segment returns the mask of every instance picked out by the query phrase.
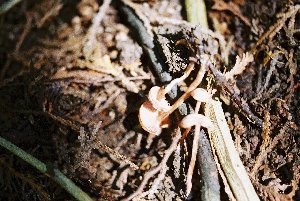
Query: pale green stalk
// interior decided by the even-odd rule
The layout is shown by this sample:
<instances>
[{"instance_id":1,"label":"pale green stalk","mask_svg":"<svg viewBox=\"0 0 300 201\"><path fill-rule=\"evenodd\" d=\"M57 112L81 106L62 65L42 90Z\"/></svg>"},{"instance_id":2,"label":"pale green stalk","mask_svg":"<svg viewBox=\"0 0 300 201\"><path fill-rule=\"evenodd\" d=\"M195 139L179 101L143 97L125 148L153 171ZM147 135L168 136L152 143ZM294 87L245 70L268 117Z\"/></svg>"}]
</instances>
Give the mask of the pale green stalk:
<instances>
[{"instance_id":1,"label":"pale green stalk","mask_svg":"<svg viewBox=\"0 0 300 201\"><path fill-rule=\"evenodd\" d=\"M18 147L5 139L1 137L0 138L0 145L25 161L37 169L41 172L46 175L52 179L68 192L75 198L80 201L92 201L92 199L83 191L77 186L68 178L62 173L57 169L50 169L42 162Z\"/></svg>"},{"instance_id":2,"label":"pale green stalk","mask_svg":"<svg viewBox=\"0 0 300 201\"><path fill-rule=\"evenodd\" d=\"M187 20L193 24L202 26L204 28L208 28L207 15L206 8L204 0L185 0L185 4L187 16Z\"/></svg>"},{"instance_id":3,"label":"pale green stalk","mask_svg":"<svg viewBox=\"0 0 300 201\"><path fill-rule=\"evenodd\" d=\"M3 14L9 10L21 1L22 0L9 0L5 1L6 2L0 4L0 15L1 15Z\"/></svg>"}]
</instances>

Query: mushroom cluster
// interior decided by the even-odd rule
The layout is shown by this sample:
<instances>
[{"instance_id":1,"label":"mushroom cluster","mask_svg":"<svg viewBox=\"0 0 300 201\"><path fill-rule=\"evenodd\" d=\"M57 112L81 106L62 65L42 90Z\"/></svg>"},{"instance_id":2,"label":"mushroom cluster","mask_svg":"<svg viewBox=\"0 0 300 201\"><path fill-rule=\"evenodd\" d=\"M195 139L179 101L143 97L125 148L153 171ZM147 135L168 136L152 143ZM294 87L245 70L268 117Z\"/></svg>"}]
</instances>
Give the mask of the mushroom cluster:
<instances>
[{"instance_id":1,"label":"mushroom cluster","mask_svg":"<svg viewBox=\"0 0 300 201\"><path fill-rule=\"evenodd\" d=\"M206 72L207 65L210 63L206 57L202 57L201 62L203 64L199 70L194 81L190 84L188 88L182 96L171 106L166 99L165 96L172 88L175 85L181 82L188 77L190 73L193 69L196 62L192 60L191 61L182 77L175 79L168 85L165 88L156 86L152 87L149 92L148 97L149 100L143 103L139 111L139 120L142 128L151 134L158 135L162 132L162 128L165 128L169 126L169 115L179 107L187 98L191 96L197 101L195 109L195 113L185 116L181 121L179 125L182 128L186 129L183 137L188 134L191 128L195 127L191 158L187 174L187 179L186 184L187 188L186 192L187 196L190 194L192 187L192 177L195 164L198 146L200 135L200 131L201 127L210 128L214 126L210 119L203 115L199 113L201 103L209 103L212 99L213 91L209 91L205 89L201 88L197 88L200 84Z\"/></svg>"},{"instance_id":2,"label":"mushroom cluster","mask_svg":"<svg viewBox=\"0 0 300 201\"><path fill-rule=\"evenodd\" d=\"M147 131L149 134L158 135L161 133L162 129L169 126L169 116L165 116L164 118L161 118L162 114L164 114L175 109L173 108L177 106L170 106L169 102L166 99L165 95L177 84L181 82L186 79L194 68L194 62L191 62L187 67L187 68L183 75L179 78L175 79L171 82L165 87L161 87L155 86L151 88L148 94L148 101L144 102L141 106L139 110L139 121L143 129Z\"/></svg>"},{"instance_id":3,"label":"mushroom cluster","mask_svg":"<svg viewBox=\"0 0 300 201\"><path fill-rule=\"evenodd\" d=\"M166 111L170 109L171 107L167 100L166 101L165 96L159 99L158 98L160 91L162 88L155 86L150 89L149 94L149 100L143 103L140 108L139 111L139 121L143 129L150 133L151 134L158 135L161 133L162 129L168 127L169 121L169 116L164 119L160 121L159 118L160 112Z\"/></svg>"}]
</instances>

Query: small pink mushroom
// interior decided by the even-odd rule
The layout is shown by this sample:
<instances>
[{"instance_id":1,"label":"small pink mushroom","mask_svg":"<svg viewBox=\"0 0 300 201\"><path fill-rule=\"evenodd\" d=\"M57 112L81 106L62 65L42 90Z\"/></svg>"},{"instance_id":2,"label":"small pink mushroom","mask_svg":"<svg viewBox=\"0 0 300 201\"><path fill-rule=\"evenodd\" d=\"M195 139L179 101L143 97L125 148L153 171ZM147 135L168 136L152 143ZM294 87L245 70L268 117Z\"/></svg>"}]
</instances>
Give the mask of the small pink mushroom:
<instances>
[{"instance_id":1,"label":"small pink mushroom","mask_svg":"<svg viewBox=\"0 0 300 201\"><path fill-rule=\"evenodd\" d=\"M153 107L152 103L149 101L145 101L141 106L139 110L139 116L138 114L140 125L141 123L142 128L151 134L155 135L159 135L162 131L162 128L167 128L169 125L169 118L167 118L162 121L159 120L159 111Z\"/></svg>"},{"instance_id":2,"label":"small pink mushroom","mask_svg":"<svg viewBox=\"0 0 300 201\"><path fill-rule=\"evenodd\" d=\"M160 88L162 87L155 86L151 88L148 95L149 101L152 103L153 107L159 111L163 111L165 112L169 110L170 110L171 107L167 100L165 98L165 93L161 91L165 89ZM163 97L158 97L161 96Z\"/></svg>"},{"instance_id":3,"label":"small pink mushroom","mask_svg":"<svg viewBox=\"0 0 300 201\"><path fill-rule=\"evenodd\" d=\"M161 133L162 129L160 126L160 121L158 121L158 111L155 109L150 101L147 101L143 103L139 110L139 116L138 114L140 125L141 123L142 128L151 134L158 135Z\"/></svg>"},{"instance_id":4,"label":"small pink mushroom","mask_svg":"<svg viewBox=\"0 0 300 201\"><path fill-rule=\"evenodd\" d=\"M191 96L196 100L201 102L205 102L205 103L210 101L212 98L212 94L211 94L206 90L202 88L197 88L191 92Z\"/></svg>"},{"instance_id":5,"label":"small pink mushroom","mask_svg":"<svg viewBox=\"0 0 300 201\"><path fill-rule=\"evenodd\" d=\"M185 128L189 128L193 126L197 126L197 125L201 127L209 128L213 128L214 125L213 124L210 119L205 116L201 114L196 114L190 114L186 116L182 119L180 123L180 127Z\"/></svg>"}]
</instances>

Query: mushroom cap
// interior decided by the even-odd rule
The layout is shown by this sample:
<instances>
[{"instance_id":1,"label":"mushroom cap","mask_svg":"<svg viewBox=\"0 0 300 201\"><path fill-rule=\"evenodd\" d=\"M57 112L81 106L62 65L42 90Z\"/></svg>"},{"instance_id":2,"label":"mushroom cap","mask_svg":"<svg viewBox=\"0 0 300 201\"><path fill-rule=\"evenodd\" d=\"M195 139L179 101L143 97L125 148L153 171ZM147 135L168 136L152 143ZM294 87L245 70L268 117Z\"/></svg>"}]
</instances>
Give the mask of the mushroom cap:
<instances>
[{"instance_id":1,"label":"mushroom cap","mask_svg":"<svg viewBox=\"0 0 300 201\"><path fill-rule=\"evenodd\" d=\"M202 127L209 128L213 128L214 126L210 119L207 117L201 114L189 114L182 119L180 123L180 127L185 128L189 128L196 125L200 125Z\"/></svg>"},{"instance_id":2,"label":"mushroom cap","mask_svg":"<svg viewBox=\"0 0 300 201\"><path fill-rule=\"evenodd\" d=\"M191 96L196 100L202 102L209 102L212 98L212 94L211 94L206 90L202 88L197 88L191 92Z\"/></svg>"},{"instance_id":3,"label":"mushroom cap","mask_svg":"<svg viewBox=\"0 0 300 201\"><path fill-rule=\"evenodd\" d=\"M158 95L161 89L161 87L155 86L151 88L148 95L149 101L152 103L153 107L159 111L163 111L165 112L171 109L171 107L167 100L166 100L164 95L159 101L158 99Z\"/></svg>"},{"instance_id":4,"label":"mushroom cap","mask_svg":"<svg viewBox=\"0 0 300 201\"><path fill-rule=\"evenodd\" d=\"M151 134L158 135L161 133L162 129L160 125L161 121L160 123L158 116L159 114L158 112L153 106L150 101L145 101L141 106L139 110L139 116L138 114L140 125L141 123L142 128Z\"/></svg>"}]
</instances>

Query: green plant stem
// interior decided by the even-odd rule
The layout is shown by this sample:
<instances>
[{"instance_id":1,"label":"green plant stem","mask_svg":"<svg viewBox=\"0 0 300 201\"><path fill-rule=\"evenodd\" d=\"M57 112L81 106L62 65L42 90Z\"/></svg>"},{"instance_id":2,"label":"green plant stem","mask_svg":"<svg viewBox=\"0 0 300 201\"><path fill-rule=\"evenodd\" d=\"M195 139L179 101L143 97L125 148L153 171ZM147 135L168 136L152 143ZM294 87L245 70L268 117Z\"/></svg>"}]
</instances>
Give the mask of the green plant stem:
<instances>
[{"instance_id":1,"label":"green plant stem","mask_svg":"<svg viewBox=\"0 0 300 201\"><path fill-rule=\"evenodd\" d=\"M92 201L92 199L83 191L77 186L68 178L62 173L57 169L50 169L42 162L18 147L5 139L1 137L0 138L0 145L25 161L37 169L44 174L51 178L67 191L75 198L80 201Z\"/></svg>"},{"instance_id":2,"label":"green plant stem","mask_svg":"<svg viewBox=\"0 0 300 201\"><path fill-rule=\"evenodd\" d=\"M205 28L208 28L207 15L206 8L204 0L185 0L185 5L187 16L187 20L192 23L198 25L199 25Z\"/></svg>"},{"instance_id":3,"label":"green plant stem","mask_svg":"<svg viewBox=\"0 0 300 201\"><path fill-rule=\"evenodd\" d=\"M1 15L8 11L9 10L21 1L22 0L7 0L7 1L1 4L0 5L0 15Z\"/></svg>"}]
</instances>

